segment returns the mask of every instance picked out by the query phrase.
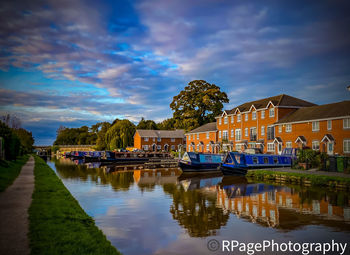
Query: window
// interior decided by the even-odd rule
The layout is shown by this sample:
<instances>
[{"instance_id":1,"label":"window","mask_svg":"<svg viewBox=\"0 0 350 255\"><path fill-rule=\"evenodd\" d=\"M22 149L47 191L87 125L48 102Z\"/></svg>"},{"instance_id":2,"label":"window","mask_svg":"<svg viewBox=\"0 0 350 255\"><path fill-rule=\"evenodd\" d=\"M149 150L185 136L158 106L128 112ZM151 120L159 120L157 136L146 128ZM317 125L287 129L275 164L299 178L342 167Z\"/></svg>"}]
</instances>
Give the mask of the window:
<instances>
[{"instance_id":1,"label":"window","mask_svg":"<svg viewBox=\"0 0 350 255\"><path fill-rule=\"evenodd\" d=\"M234 137L234 129L231 129L231 137Z\"/></svg>"},{"instance_id":2,"label":"window","mask_svg":"<svg viewBox=\"0 0 350 255\"><path fill-rule=\"evenodd\" d=\"M258 164L258 158L257 157L253 157L253 164Z\"/></svg>"},{"instance_id":3,"label":"window","mask_svg":"<svg viewBox=\"0 0 350 255\"><path fill-rule=\"evenodd\" d=\"M274 117L275 115L275 109L274 108L270 108L269 111L269 117Z\"/></svg>"},{"instance_id":4,"label":"window","mask_svg":"<svg viewBox=\"0 0 350 255\"><path fill-rule=\"evenodd\" d=\"M236 141L237 141L241 140L241 129L236 129L235 131L235 135Z\"/></svg>"},{"instance_id":5,"label":"window","mask_svg":"<svg viewBox=\"0 0 350 255\"><path fill-rule=\"evenodd\" d=\"M171 138L171 142L175 142L175 138Z\"/></svg>"},{"instance_id":6,"label":"window","mask_svg":"<svg viewBox=\"0 0 350 255\"><path fill-rule=\"evenodd\" d=\"M189 140L191 140L191 135L189 135Z\"/></svg>"},{"instance_id":7,"label":"window","mask_svg":"<svg viewBox=\"0 0 350 255\"><path fill-rule=\"evenodd\" d=\"M171 145L171 150L174 151L175 149L175 145Z\"/></svg>"},{"instance_id":8,"label":"window","mask_svg":"<svg viewBox=\"0 0 350 255\"><path fill-rule=\"evenodd\" d=\"M207 144L206 148L207 152L211 151L209 149L209 144Z\"/></svg>"},{"instance_id":9,"label":"window","mask_svg":"<svg viewBox=\"0 0 350 255\"><path fill-rule=\"evenodd\" d=\"M312 131L319 131L319 121L315 121L313 122L312 123Z\"/></svg>"},{"instance_id":10,"label":"window","mask_svg":"<svg viewBox=\"0 0 350 255\"><path fill-rule=\"evenodd\" d=\"M206 139L209 139L209 132L207 132L206 135Z\"/></svg>"},{"instance_id":11,"label":"window","mask_svg":"<svg viewBox=\"0 0 350 255\"><path fill-rule=\"evenodd\" d=\"M266 157L263 158L264 164L268 164L269 162L268 158Z\"/></svg>"},{"instance_id":12,"label":"window","mask_svg":"<svg viewBox=\"0 0 350 255\"><path fill-rule=\"evenodd\" d=\"M248 128L245 128L245 137L248 137Z\"/></svg>"},{"instance_id":13,"label":"window","mask_svg":"<svg viewBox=\"0 0 350 255\"><path fill-rule=\"evenodd\" d=\"M237 117L237 122L241 122L241 114L238 114Z\"/></svg>"},{"instance_id":14,"label":"window","mask_svg":"<svg viewBox=\"0 0 350 255\"><path fill-rule=\"evenodd\" d=\"M327 123L327 130L331 130L332 128L332 120L328 120Z\"/></svg>"},{"instance_id":15,"label":"window","mask_svg":"<svg viewBox=\"0 0 350 255\"><path fill-rule=\"evenodd\" d=\"M278 164L278 159L279 158L275 157L273 159L274 164Z\"/></svg>"},{"instance_id":16,"label":"window","mask_svg":"<svg viewBox=\"0 0 350 255\"><path fill-rule=\"evenodd\" d=\"M265 134L265 126L261 126L261 136L264 136Z\"/></svg>"},{"instance_id":17,"label":"window","mask_svg":"<svg viewBox=\"0 0 350 255\"><path fill-rule=\"evenodd\" d=\"M285 131L286 132L291 132L292 130L292 124L286 124Z\"/></svg>"},{"instance_id":18,"label":"window","mask_svg":"<svg viewBox=\"0 0 350 255\"><path fill-rule=\"evenodd\" d=\"M235 145L236 151L241 151L241 145L240 144L237 144Z\"/></svg>"},{"instance_id":19,"label":"window","mask_svg":"<svg viewBox=\"0 0 350 255\"><path fill-rule=\"evenodd\" d=\"M256 120L256 111L253 111L252 114L252 120Z\"/></svg>"},{"instance_id":20,"label":"window","mask_svg":"<svg viewBox=\"0 0 350 255\"><path fill-rule=\"evenodd\" d=\"M144 141L149 141L149 138L148 137L144 137Z\"/></svg>"},{"instance_id":21,"label":"window","mask_svg":"<svg viewBox=\"0 0 350 255\"><path fill-rule=\"evenodd\" d=\"M153 136L153 142L155 142L155 138Z\"/></svg>"},{"instance_id":22,"label":"window","mask_svg":"<svg viewBox=\"0 0 350 255\"><path fill-rule=\"evenodd\" d=\"M250 140L252 141L256 141L257 139L257 134L256 127L252 127L251 129L250 127Z\"/></svg>"},{"instance_id":23,"label":"window","mask_svg":"<svg viewBox=\"0 0 350 255\"><path fill-rule=\"evenodd\" d=\"M245 121L248 121L248 113L246 113L245 116Z\"/></svg>"},{"instance_id":24,"label":"window","mask_svg":"<svg viewBox=\"0 0 350 255\"><path fill-rule=\"evenodd\" d=\"M271 152L275 152L275 144L273 143L268 143L267 146L267 151Z\"/></svg>"},{"instance_id":25,"label":"window","mask_svg":"<svg viewBox=\"0 0 350 255\"><path fill-rule=\"evenodd\" d=\"M197 133L197 140L199 140L199 133Z\"/></svg>"},{"instance_id":26,"label":"window","mask_svg":"<svg viewBox=\"0 0 350 255\"><path fill-rule=\"evenodd\" d=\"M160 150L161 150L161 145L157 145L157 149Z\"/></svg>"},{"instance_id":27,"label":"window","mask_svg":"<svg viewBox=\"0 0 350 255\"><path fill-rule=\"evenodd\" d=\"M227 124L228 122L228 117L226 115L224 119L224 124Z\"/></svg>"},{"instance_id":28,"label":"window","mask_svg":"<svg viewBox=\"0 0 350 255\"><path fill-rule=\"evenodd\" d=\"M314 140L313 142L312 140L312 149L315 150L319 150L319 141L318 140Z\"/></svg>"},{"instance_id":29,"label":"window","mask_svg":"<svg viewBox=\"0 0 350 255\"><path fill-rule=\"evenodd\" d=\"M222 121L221 123L221 118L219 118L219 125L221 125Z\"/></svg>"},{"instance_id":30,"label":"window","mask_svg":"<svg viewBox=\"0 0 350 255\"><path fill-rule=\"evenodd\" d=\"M223 140L228 140L228 131L226 130L224 130L222 134L223 136Z\"/></svg>"},{"instance_id":31,"label":"window","mask_svg":"<svg viewBox=\"0 0 350 255\"><path fill-rule=\"evenodd\" d=\"M231 116L231 123L234 123L234 116Z\"/></svg>"},{"instance_id":32,"label":"window","mask_svg":"<svg viewBox=\"0 0 350 255\"><path fill-rule=\"evenodd\" d=\"M275 138L274 133L274 127L272 126L268 127L267 128L267 139L269 140L273 140Z\"/></svg>"},{"instance_id":33,"label":"window","mask_svg":"<svg viewBox=\"0 0 350 255\"><path fill-rule=\"evenodd\" d=\"M349 129L350 127L350 118L345 118L347 119L343 119L343 128L345 129Z\"/></svg>"},{"instance_id":34,"label":"window","mask_svg":"<svg viewBox=\"0 0 350 255\"><path fill-rule=\"evenodd\" d=\"M157 139L158 142L161 142L161 138L159 136Z\"/></svg>"},{"instance_id":35,"label":"window","mask_svg":"<svg viewBox=\"0 0 350 255\"><path fill-rule=\"evenodd\" d=\"M191 151L191 145L188 146L188 151Z\"/></svg>"},{"instance_id":36,"label":"window","mask_svg":"<svg viewBox=\"0 0 350 255\"><path fill-rule=\"evenodd\" d=\"M282 133L282 125L279 125L278 128L279 133Z\"/></svg>"},{"instance_id":37,"label":"window","mask_svg":"<svg viewBox=\"0 0 350 255\"><path fill-rule=\"evenodd\" d=\"M148 145L144 145L143 148L146 152L148 149Z\"/></svg>"},{"instance_id":38,"label":"window","mask_svg":"<svg viewBox=\"0 0 350 255\"><path fill-rule=\"evenodd\" d=\"M219 138L221 138L221 131L219 131Z\"/></svg>"},{"instance_id":39,"label":"window","mask_svg":"<svg viewBox=\"0 0 350 255\"><path fill-rule=\"evenodd\" d=\"M343 147L344 153L350 153L350 139L345 139L343 142Z\"/></svg>"},{"instance_id":40,"label":"window","mask_svg":"<svg viewBox=\"0 0 350 255\"><path fill-rule=\"evenodd\" d=\"M290 141L286 142L286 148L292 148L292 143L293 142Z\"/></svg>"},{"instance_id":41,"label":"window","mask_svg":"<svg viewBox=\"0 0 350 255\"><path fill-rule=\"evenodd\" d=\"M264 119L265 117L265 110L262 110L261 113L261 119Z\"/></svg>"}]
</instances>

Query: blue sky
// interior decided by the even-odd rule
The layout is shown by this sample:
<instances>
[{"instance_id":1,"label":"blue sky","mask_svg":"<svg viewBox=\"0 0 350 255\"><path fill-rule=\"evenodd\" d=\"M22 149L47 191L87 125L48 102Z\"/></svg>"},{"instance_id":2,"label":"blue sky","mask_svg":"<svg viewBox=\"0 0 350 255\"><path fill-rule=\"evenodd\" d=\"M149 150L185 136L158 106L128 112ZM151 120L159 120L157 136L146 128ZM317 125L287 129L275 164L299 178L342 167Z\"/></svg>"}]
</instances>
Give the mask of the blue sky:
<instances>
[{"instance_id":1,"label":"blue sky","mask_svg":"<svg viewBox=\"0 0 350 255\"><path fill-rule=\"evenodd\" d=\"M1 1L0 8L0 114L12 113L21 118L23 126L33 132L37 144L50 144L54 141L57 129L61 124L68 127L89 126L100 121L112 121L116 118L126 118L137 123L142 117L159 121L173 116L169 106L172 100L191 80L202 79L220 86L228 95L231 102L224 107L229 109L238 104L256 99L284 93L320 104L350 99L350 93L346 91L346 86L350 85L350 6L349 1L238 1L211 0L177 1L154 0L144 1L85 1L81 0L73 1L17 1Z\"/></svg>"}]
</instances>

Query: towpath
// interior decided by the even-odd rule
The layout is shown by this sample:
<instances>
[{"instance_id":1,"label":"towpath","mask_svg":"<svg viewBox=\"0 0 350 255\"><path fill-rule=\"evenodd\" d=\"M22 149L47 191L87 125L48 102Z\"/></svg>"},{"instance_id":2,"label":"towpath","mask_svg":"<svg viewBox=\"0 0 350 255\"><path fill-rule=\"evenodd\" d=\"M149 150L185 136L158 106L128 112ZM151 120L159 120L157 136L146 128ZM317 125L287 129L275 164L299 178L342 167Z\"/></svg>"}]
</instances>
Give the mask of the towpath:
<instances>
[{"instance_id":1,"label":"towpath","mask_svg":"<svg viewBox=\"0 0 350 255\"><path fill-rule=\"evenodd\" d=\"M12 185L3 192L0 193L0 254L5 255L10 254L12 255L19 254L23 255L30 254L29 241L28 235L29 229L28 210L32 201L32 195L34 188L34 158L31 156L25 165L23 166L19 175Z\"/></svg>"},{"instance_id":2,"label":"towpath","mask_svg":"<svg viewBox=\"0 0 350 255\"><path fill-rule=\"evenodd\" d=\"M261 170L265 170L282 172L297 173L303 174L318 175L329 176L333 177L337 177L350 178L350 174L346 174L341 172L336 172L320 171L316 170L318 169L303 170L299 170L288 168L272 168L268 169L259 169ZM253 171L255 170L251 170L249 171Z\"/></svg>"}]
</instances>

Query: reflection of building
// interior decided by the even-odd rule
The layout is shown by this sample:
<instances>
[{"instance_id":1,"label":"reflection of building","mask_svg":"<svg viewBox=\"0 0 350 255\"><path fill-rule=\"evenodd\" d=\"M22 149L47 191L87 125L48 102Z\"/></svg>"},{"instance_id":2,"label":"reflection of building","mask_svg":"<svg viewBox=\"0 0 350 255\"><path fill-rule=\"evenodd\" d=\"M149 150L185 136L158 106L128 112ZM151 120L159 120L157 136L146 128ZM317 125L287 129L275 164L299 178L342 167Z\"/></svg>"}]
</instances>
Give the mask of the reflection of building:
<instances>
[{"instance_id":1,"label":"reflection of building","mask_svg":"<svg viewBox=\"0 0 350 255\"><path fill-rule=\"evenodd\" d=\"M185 145L185 141L184 130L145 130L137 129L134 138L134 147L141 150L148 151L176 151L181 149Z\"/></svg>"},{"instance_id":2,"label":"reflection of building","mask_svg":"<svg viewBox=\"0 0 350 255\"><path fill-rule=\"evenodd\" d=\"M297 193L293 193L290 188L286 188L278 189L274 188L268 191L260 193L257 192L246 195L244 190L240 187L237 187L235 192L231 190L234 187L226 188L218 188L217 199L218 206L237 215L237 216L246 218L255 223L259 223L265 225L275 227L289 226L289 223L295 221L295 213L302 215L311 215L312 220L316 219L316 216L322 217L328 220L350 221L350 208L345 208L338 206L334 206L325 200L311 200L310 202L302 201L300 195ZM262 184L254 184L258 186ZM281 216L281 212L283 212L283 216ZM284 210L286 209L290 212Z\"/></svg>"},{"instance_id":3,"label":"reflection of building","mask_svg":"<svg viewBox=\"0 0 350 255\"><path fill-rule=\"evenodd\" d=\"M163 168L165 169L144 170L134 170L133 174L135 183L140 184L155 184L160 185L172 183L175 184L177 183L177 179L181 172L178 168Z\"/></svg>"}]
</instances>

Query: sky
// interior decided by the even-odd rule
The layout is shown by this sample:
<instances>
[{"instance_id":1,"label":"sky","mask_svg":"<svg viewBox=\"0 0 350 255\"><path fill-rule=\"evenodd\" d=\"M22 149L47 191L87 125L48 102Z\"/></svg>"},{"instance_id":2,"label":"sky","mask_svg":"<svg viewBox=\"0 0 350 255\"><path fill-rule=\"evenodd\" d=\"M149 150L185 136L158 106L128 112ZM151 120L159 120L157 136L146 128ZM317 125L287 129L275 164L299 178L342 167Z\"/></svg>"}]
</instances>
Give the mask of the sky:
<instances>
[{"instance_id":1,"label":"sky","mask_svg":"<svg viewBox=\"0 0 350 255\"><path fill-rule=\"evenodd\" d=\"M97 1L89 0L5 1L0 2L0 116L9 113L21 119L22 126L33 133L36 145L49 145L55 140L57 128L62 125L68 127L90 126L101 121L112 121L117 118L130 120L136 123L142 118L160 121L173 116L169 105L174 97L192 80L201 79L217 85L228 95L230 102L224 105L225 110L242 103L283 93L319 104L350 100L350 92L345 89L350 83L350 2L337 0L323 1L285 1L177 0Z\"/></svg>"}]
</instances>

